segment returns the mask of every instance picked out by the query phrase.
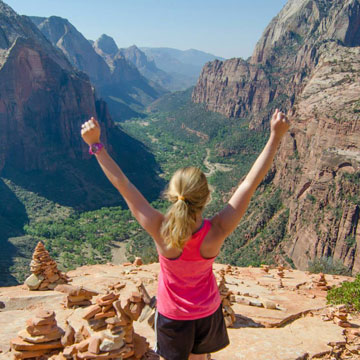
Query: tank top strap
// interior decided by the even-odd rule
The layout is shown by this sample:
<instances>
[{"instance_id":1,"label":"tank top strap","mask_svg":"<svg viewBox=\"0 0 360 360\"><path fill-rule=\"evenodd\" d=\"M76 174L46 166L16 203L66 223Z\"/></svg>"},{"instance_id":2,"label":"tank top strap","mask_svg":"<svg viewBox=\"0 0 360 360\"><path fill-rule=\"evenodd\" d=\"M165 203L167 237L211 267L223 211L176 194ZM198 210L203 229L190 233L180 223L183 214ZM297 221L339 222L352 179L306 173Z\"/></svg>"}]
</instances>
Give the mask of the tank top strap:
<instances>
[{"instance_id":1,"label":"tank top strap","mask_svg":"<svg viewBox=\"0 0 360 360\"><path fill-rule=\"evenodd\" d=\"M211 224L210 220L206 219L205 218L202 226L198 231L193 234L191 238L187 243L184 248L181 257L182 259L195 260L204 260L200 253L200 248L205 237L211 228Z\"/></svg>"}]
</instances>

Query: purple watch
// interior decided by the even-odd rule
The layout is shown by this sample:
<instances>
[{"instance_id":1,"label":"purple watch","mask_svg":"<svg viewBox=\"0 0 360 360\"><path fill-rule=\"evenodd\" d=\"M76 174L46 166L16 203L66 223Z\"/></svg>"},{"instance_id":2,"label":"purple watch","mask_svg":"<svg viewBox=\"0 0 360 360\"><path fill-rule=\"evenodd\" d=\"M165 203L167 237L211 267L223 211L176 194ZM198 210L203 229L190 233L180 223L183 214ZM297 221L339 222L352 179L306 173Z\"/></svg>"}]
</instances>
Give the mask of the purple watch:
<instances>
[{"instance_id":1,"label":"purple watch","mask_svg":"<svg viewBox=\"0 0 360 360\"><path fill-rule=\"evenodd\" d=\"M89 146L89 154L94 155L98 154L104 146L102 143L95 143Z\"/></svg>"}]
</instances>

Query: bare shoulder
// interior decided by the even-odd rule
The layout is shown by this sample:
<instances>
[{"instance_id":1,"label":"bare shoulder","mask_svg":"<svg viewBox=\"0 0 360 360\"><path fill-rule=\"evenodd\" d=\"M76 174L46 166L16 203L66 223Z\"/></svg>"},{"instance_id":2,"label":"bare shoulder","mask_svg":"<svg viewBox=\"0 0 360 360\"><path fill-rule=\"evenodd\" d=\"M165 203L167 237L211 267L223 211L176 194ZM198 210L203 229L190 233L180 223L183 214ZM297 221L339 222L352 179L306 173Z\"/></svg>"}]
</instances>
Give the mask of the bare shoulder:
<instances>
[{"instance_id":1,"label":"bare shoulder","mask_svg":"<svg viewBox=\"0 0 360 360\"><path fill-rule=\"evenodd\" d=\"M217 220L217 216L210 219L211 227L209 231L205 237L201 246L201 255L207 258L211 258L217 256L225 239L224 233L219 225L219 223Z\"/></svg>"}]
</instances>

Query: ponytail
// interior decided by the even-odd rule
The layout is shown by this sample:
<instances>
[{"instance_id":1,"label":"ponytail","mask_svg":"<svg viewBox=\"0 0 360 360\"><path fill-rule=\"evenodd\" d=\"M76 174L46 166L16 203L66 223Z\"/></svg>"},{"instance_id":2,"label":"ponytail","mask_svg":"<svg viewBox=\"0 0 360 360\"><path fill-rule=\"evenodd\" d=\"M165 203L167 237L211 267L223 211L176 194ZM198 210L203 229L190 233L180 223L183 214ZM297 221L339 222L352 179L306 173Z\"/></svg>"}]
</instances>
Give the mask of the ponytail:
<instances>
[{"instance_id":1,"label":"ponytail","mask_svg":"<svg viewBox=\"0 0 360 360\"><path fill-rule=\"evenodd\" d=\"M210 193L206 178L202 171L195 167L181 168L174 174L164 195L172 204L168 210L161 228L161 234L168 247L177 248L181 251L192 234L192 230L196 222L196 214L204 209Z\"/></svg>"}]
</instances>

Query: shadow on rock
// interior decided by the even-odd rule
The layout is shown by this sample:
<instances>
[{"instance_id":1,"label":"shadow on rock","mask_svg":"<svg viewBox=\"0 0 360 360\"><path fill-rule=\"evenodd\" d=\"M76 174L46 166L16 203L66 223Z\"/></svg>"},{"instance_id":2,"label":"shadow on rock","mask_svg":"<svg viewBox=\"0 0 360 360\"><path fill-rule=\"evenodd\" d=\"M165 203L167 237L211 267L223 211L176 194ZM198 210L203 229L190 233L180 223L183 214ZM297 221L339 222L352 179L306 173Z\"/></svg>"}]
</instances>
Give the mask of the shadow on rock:
<instances>
[{"instance_id":1,"label":"shadow on rock","mask_svg":"<svg viewBox=\"0 0 360 360\"><path fill-rule=\"evenodd\" d=\"M232 328L242 328L249 327L258 328L263 327L265 326L261 324L256 322L250 318L247 317L239 314L235 314L236 320L233 325Z\"/></svg>"}]
</instances>

